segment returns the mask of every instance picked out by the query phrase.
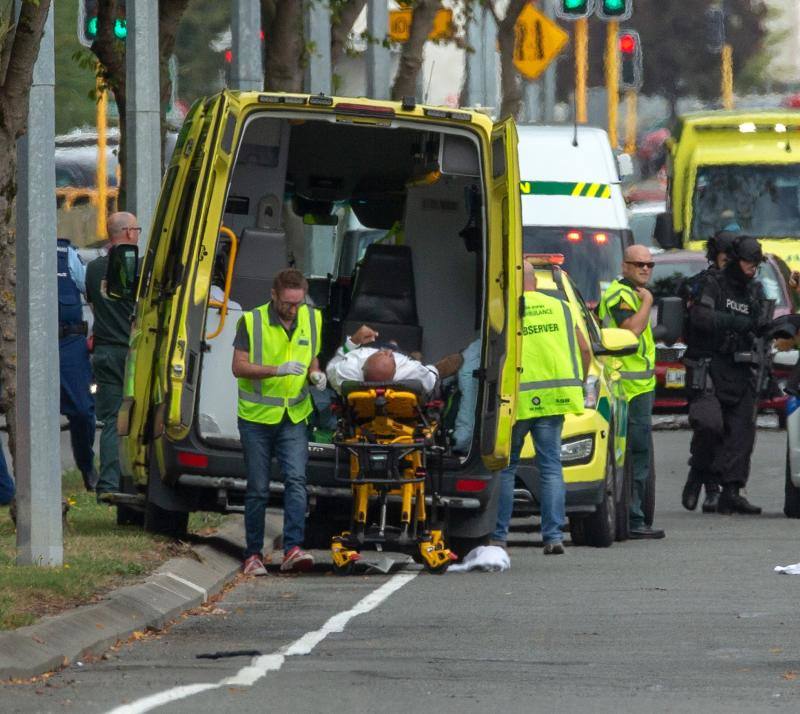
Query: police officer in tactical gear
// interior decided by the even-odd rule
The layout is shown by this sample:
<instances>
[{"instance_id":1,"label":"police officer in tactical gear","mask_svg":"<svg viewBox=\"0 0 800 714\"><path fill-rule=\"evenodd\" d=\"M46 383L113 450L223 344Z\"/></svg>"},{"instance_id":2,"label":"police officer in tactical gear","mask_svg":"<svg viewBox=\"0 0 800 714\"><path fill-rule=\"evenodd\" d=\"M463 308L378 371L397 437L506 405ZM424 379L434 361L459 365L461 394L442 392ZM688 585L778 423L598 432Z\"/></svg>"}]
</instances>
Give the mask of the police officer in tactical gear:
<instances>
[{"instance_id":1,"label":"police officer in tactical gear","mask_svg":"<svg viewBox=\"0 0 800 714\"><path fill-rule=\"evenodd\" d=\"M729 256L737 237L736 233L727 230L723 230L718 232L706 242L706 255L709 265L706 269L688 279L681 287L680 294L688 309L699 299L701 290L706 279L710 274L724 269L729 260ZM712 513L717 511L719 496L721 489L714 474L709 471L703 474L696 470L690 472L682 493L682 504L687 510L694 511L697 505L701 488L705 485L705 497L702 507L703 513ZM692 390L690 394L690 402L703 394L702 390ZM699 476L710 479L704 482L696 480ZM694 408L702 410L702 406Z\"/></svg>"},{"instance_id":2,"label":"police officer in tactical gear","mask_svg":"<svg viewBox=\"0 0 800 714\"><path fill-rule=\"evenodd\" d=\"M733 243L728 264L721 270L709 271L699 288L697 298L690 307L685 361L690 392L690 424L694 431L690 449L690 472L688 481L694 484L718 482L722 487L717 506L717 513L759 514L762 510L748 501L740 492L747 482L755 436L755 410L758 388L756 384L757 367L751 359L756 335L766 322L765 309L766 304L761 287L754 279L763 255L759 242L750 236L741 236Z\"/></svg>"},{"instance_id":3,"label":"police officer in tactical gear","mask_svg":"<svg viewBox=\"0 0 800 714\"><path fill-rule=\"evenodd\" d=\"M92 377L87 341L88 324L83 320L81 296L85 291L85 269L69 240L57 239L57 273L59 328L60 411L68 419L72 450L75 463L82 474L85 487L90 491L94 490L98 477L94 464L95 416L94 398L90 390Z\"/></svg>"}]
</instances>

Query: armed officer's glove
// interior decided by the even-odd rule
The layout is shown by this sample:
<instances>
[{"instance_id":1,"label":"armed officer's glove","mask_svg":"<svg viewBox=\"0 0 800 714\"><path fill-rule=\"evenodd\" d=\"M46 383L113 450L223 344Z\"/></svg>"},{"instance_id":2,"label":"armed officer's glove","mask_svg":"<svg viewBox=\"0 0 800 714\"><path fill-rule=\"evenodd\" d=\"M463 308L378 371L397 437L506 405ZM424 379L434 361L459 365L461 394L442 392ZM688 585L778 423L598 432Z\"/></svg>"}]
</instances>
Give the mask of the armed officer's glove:
<instances>
[{"instance_id":1,"label":"armed officer's glove","mask_svg":"<svg viewBox=\"0 0 800 714\"><path fill-rule=\"evenodd\" d=\"M314 387L320 391L324 391L327 386L327 380L326 376L323 372L319 371L313 371L309 373L309 380Z\"/></svg>"},{"instance_id":2,"label":"armed officer's glove","mask_svg":"<svg viewBox=\"0 0 800 714\"><path fill-rule=\"evenodd\" d=\"M306 367L303 363L296 361L288 361L278 366L276 370L276 376L297 376L302 375L306 372Z\"/></svg>"}]
</instances>

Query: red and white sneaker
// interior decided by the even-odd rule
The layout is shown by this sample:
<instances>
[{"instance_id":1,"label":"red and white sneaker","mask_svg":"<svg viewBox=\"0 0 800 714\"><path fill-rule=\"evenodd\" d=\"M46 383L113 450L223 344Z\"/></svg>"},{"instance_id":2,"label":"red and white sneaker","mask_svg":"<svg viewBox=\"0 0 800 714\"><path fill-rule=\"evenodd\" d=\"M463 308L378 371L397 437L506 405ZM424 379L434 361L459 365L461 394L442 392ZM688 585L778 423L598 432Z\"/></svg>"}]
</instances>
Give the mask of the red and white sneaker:
<instances>
[{"instance_id":1,"label":"red and white sneaker","mask_svg":"<svg viewBox=\"0 0 800 714\"><path fill-rule=\"evenodd\" d=\"M267 571L259 554L253 554L247 558L244 562L242 570L244 575L257 576L267 576Z\"/></svg>"},{"instance_id":2,"label":"red and white sneaker","mask_svg":"<svg viewBox=\"0 0 800 714\"><path fill-rule=\"evenodd\" d=\"M293 546L289 551L285 553L280 569L281 572L307 572L313 568L314 564L313 556L303 550L298 546Z\"/></svg>"}]
</instances>

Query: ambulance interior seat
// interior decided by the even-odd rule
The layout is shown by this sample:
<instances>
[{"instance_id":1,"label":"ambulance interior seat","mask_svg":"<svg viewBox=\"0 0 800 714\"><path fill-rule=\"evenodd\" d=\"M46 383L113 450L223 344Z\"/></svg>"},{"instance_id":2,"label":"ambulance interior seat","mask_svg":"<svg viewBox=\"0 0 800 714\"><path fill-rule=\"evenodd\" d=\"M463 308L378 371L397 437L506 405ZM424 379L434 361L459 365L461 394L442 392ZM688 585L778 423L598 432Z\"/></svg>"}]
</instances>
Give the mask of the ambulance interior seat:
<instances>
[{"instance_id":1,"label":"ambulance interior seat","mask_svg":"<svg viewBox=\"0 0 800 714\"><path fill-rule=\"evenodd\" d=\"M284 231L259 228L246 228L241 232L231 288L230 299L239 303L245 312L269 301L273 280L276 274L287 266L287 239Z\"/></svg>"},{"instance_id":2,"label":"ambulance interior seat","mask_svg":"<svg viewBox=\"0 0 800 714\"><path fill-rule=\"evenodd\" d=\"M408 353L421 350L423 329L419 324L411 251L408 246L373 244L367 247L361 264L356 271L351 302L344 324L342 339L354 333L361 325L366 324L378 332L380 342L396 341L401 350Z\"/></svg>"}]
</instances>

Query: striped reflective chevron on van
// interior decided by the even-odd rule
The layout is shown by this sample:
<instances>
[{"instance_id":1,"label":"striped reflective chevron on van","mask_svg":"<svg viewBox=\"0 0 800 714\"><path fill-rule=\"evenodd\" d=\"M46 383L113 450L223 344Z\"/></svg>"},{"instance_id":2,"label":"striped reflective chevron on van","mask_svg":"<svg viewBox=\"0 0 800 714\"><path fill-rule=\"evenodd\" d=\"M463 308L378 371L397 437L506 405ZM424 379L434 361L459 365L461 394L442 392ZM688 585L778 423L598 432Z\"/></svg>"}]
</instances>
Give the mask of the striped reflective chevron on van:
<instances>
[{"instance_id":1,"label":"striped reflective chevron on van","mask_svg":"<svg viewBox=\"0 0 800 714\"><path fill-rule=\"evenodd\" d=\"M565 182L543 181L520 181L520 190L522 195L555 195L611 199L610 184L586 182Z\"/></svg>"}]
</instances>

